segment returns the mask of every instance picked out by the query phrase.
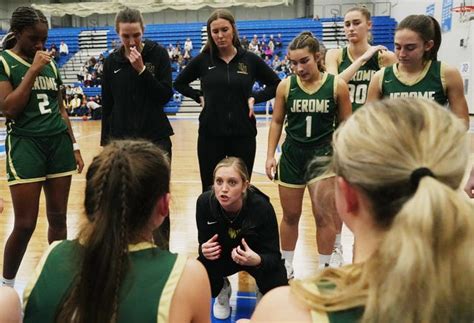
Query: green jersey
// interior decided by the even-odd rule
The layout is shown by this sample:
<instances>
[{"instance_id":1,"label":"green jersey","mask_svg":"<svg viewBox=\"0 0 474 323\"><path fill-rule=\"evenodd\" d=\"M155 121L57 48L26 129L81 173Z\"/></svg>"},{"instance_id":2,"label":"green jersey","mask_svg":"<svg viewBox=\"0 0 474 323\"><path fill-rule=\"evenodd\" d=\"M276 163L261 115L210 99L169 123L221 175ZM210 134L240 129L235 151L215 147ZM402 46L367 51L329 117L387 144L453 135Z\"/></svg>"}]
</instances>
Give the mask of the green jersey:
<instances>
[{"instance_id":1,"label":"green jersey","mask_svg":"<svg viewBox=\"0 0 474 323\"><path fill-rule=\"evenodd\" d=\"M117 322L168 322L171 303L173 295L187 261L187 257L160 250L150 243L143 242L135 245L129 245L129 255L130 263L129 270L120 286L117 314ZM24 292L24 303L25 309L24 322L55 322L55 315L62 304L81 268L78 255L82 254L82 247L77 240L66 240L53 243L37 269L37 274L29 283Z\"/></svg>"},{"instance_id":2,"label":"green jersey","mask_svg":"<svg viewBox=\"0 0 474 323\"><path fill-rule=\"evenodd\" d=\"M8 133L23 136L49 136L57 134L67 130L67 126L62 117L59 111L58 98L59 88L62 83L58 70L54 62L45 65L35 81L27 104L21 113L15 120L7 119L6 125ZM31 64L14 53L10 50L6 50L0 53L0 82L8 81L15 90L20 84L31 65Z\"/></svg>"},{"instance_id":3,"label":"green jersey","mask_svg":"<svg viewBox=\"0 0 474 323\"><path fill-rule=\"evenodd\" d=\"M438 61L429 61L426 65L419 78L414 82L410 83L402 81L398 69L398 63L384 69L383 76L380 81L380 85L381 92L384 97L394 98L403 97L419 97L433 100L442 105L446 104L448 100L446 93L446 87L444 73L444 64Z\"/></svg>"},{"instance_id":4,"label":"green jersey","mask_svg":"<svg viewBox=\"0 0 474 323\"><path fill-rule=\"evenodd\" d=\"M354 111L364 105L366 101L368 92L368 87L373 75L381 68L379 62L379 53L377 52L363 65L359 69L356 73L351 79L348 84L349 91L352 104L352 110ZM354 62L347 47L346 47L341 50L341 55L340 62L338 68L338 73L342 73L346 69Z\"/></svg>"},{"instance_id":5,"label":"green jersey","mask_svg":"<svg viewBox=\"0 0 474 323\"><path fill-rule=\"evenodd\" d=\"M331 138L335 128L337 112L336 94L337 92L337 79L333 74L324 73L322 75L321 86L314 92L304 88L299 78L295 75L290 76L286 102L286 115L287 117L285 130L289 139L294 143L305 146L317 146L330 143Z\"/></svg>"}]
</instances>

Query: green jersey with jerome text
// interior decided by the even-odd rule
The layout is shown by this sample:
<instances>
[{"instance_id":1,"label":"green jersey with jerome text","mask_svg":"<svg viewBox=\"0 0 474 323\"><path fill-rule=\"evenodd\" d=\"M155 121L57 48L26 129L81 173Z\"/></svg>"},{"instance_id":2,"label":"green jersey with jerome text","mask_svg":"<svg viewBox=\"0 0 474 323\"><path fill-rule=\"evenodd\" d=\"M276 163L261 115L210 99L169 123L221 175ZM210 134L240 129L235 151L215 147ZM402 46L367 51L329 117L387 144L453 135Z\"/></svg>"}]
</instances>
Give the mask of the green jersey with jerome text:
<instances>
[{"instance_id":1,"label":"green jersey with jerome text","mask_svg":"<svg viewBox=\"0 0 474 323\"><path fill-rule=\"evenodd\" d=\"M337 79L333 74L324 73L322 75L321 86L313 92L304 88L299 78L295 75L290 76L289 85L286 102L286 112L287 118L285 130L289 139L294 143L306 146L318 146L322 144L330 143L331 138L335 128L337 113L336 93L337 87Z\"/></svg>"},{"instance_id":2,"label":"green jersey with jerome text","mask_svg":"<svg viewBox=\"0 0 474 323\"><path fill-rule=\"evenodd\" d=\"M45 65L40 73L36 78L26 106L16 119L7 119L6 123L8 133L23 136L30 136L34 137L43 136L49 136L57 134L67 130L67 126L60 113L58 102L58 98L59 88L62 83L58 70L54 62ZM12 50L6 50L0 53L0 82L7 81L11 83L14 90L18 87L31 65L31 64L11 51Z\"/></svg>"}]
</instances>

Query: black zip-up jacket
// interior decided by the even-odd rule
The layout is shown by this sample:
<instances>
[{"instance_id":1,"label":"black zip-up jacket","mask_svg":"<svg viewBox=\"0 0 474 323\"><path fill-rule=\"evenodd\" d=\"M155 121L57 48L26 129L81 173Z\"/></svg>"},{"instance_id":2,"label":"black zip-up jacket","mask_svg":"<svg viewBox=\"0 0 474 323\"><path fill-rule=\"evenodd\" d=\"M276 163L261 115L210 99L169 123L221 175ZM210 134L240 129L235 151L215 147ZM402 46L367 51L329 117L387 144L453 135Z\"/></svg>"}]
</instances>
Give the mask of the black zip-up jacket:
<instances>
[{"instance_id":1,"label":"black zip-up jacket","mask_svg":"<svg viewBox=\"0 0 474 323\"><path fill-rule=\"evenodd\" d=\"M273 70L258 56L239 47L236 55L228 64L216 55L211 56L210 52L204 52L195 57L178 76L174 83L174 88L184 95L191 98L200 103L200 96L204 96L204 107L199 117L200 123L199 130L200 134L215 136L256 136L257 132L255 118L249 118L248 97L255 97L255 103L267 101L275 96L276 89L280 80ZM256 92L251 92L255 81L267 85L263 90ZM188 85L199 77L201 81L201 91L192 88Z\"/></svg>"},{"instance_id":2,"label":"black zip-up jacket","mask_svg":"<svg viewBox=\"0 0 474 323\"><path fill-rule=\"evenodd\" d=\"M130 138L141 138L156 141L173 135L173 130L164 111L164 106L173 95L172 86L171 66L167 52L163 47L153 41L145 40L143 49L141 53L146 69L140 76L125 56L123 46L109 55L106 59L104 65L104 72L102 80L102 101L103 105L101 145L106 145L111 139Z\"/></svg>"},{"instance_id":3,"label":"black zip-up jacket","mask_svg":"<svg viewBox=\"0 0 474 323\"><path fill-rule=\"evenodd\" d=\"M199 254L204 257L201 250L201 245L218 233L218 241L221 246L221 257L231 258L232 249L242 244L240 239L244 238L250 248L260 256L262 261L258 267L266 271L272 270L278 266L281 262L281 257L279 241L278 225L274 209L270 202L269 197L252 185L247 191L247 196L244 201L241 211L232 221L226 216L212 190L202 193L197 200L196 215L196 219L198 231L199 249Z\"/></svg>"}]
</instances>

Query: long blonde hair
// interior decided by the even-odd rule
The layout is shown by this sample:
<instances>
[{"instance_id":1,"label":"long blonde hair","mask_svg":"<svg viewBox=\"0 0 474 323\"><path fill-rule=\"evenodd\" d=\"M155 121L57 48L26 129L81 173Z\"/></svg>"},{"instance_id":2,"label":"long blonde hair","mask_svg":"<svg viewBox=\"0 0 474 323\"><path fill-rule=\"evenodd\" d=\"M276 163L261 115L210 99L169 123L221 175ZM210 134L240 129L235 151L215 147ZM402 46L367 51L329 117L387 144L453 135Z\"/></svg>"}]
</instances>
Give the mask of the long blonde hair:
<instances>
[{"instance_id":1,"label":"long blonde hair","mask_svg":"<svg viewBox=\"0 0 474 323\"><path fill-rule=\"evenodd\" d=\"M398 99L374 102L357 111L334 135L334 148L333 168L337 175L342 177L365 193L369 199L374 222L385 232L384 237L374 254L363 264L325 271L311 283L331 282L337 286L334 292L316 296L304 283L294 282L291 289L313 309L331 312L358 306L365 306L362 322L473 322L474 312L474 207L458 189L466 169L469 152L466 132L461 122L453 114L431 101L419 99ZM413 182L413 172L421 168L428 168L433 176L424 176Z\"/></svg>"}]
</instances>

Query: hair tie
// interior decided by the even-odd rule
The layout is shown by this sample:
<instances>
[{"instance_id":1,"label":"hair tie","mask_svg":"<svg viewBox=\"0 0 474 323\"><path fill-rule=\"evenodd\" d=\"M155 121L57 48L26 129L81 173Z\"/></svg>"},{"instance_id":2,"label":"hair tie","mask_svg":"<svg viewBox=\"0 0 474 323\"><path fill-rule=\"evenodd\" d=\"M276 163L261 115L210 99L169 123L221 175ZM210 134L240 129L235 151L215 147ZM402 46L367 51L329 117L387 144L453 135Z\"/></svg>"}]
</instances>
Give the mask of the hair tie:
<instances>
[{"instance_id":1,"label":"hair tie","mask_svg":"<svg viewBox=\"0 0 474 323\"><path fill-rule=\"evenodd\" d=\"M418 187L420 181L423 177L428 176L435 178L437 178L436 177L430 169L425 167L420 167L412 172L410 176L410 182L413 190L416 191Z\"/></svg>"}]
</instances>

